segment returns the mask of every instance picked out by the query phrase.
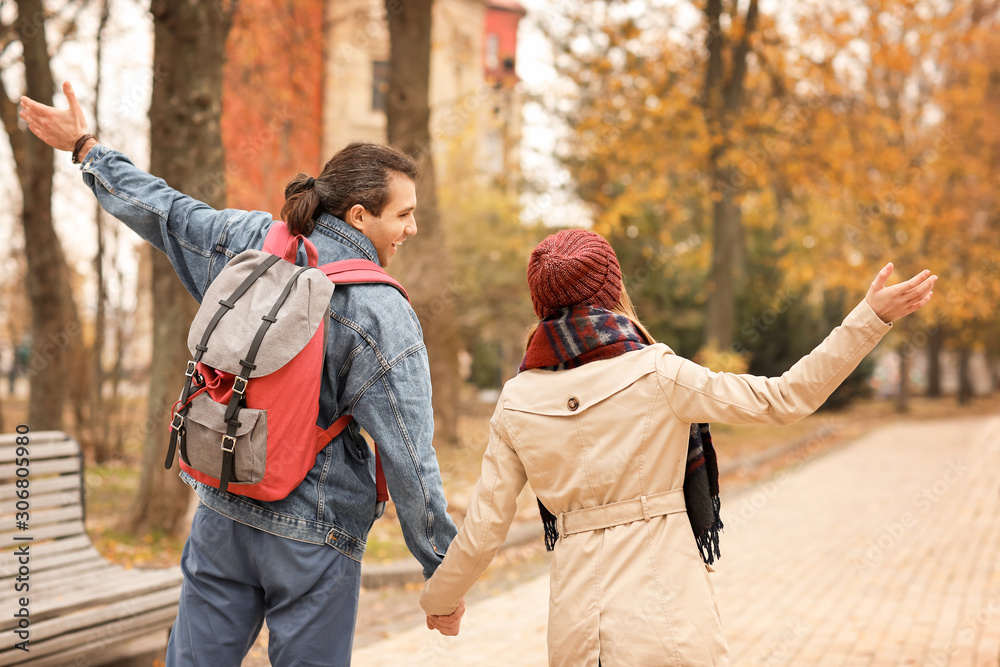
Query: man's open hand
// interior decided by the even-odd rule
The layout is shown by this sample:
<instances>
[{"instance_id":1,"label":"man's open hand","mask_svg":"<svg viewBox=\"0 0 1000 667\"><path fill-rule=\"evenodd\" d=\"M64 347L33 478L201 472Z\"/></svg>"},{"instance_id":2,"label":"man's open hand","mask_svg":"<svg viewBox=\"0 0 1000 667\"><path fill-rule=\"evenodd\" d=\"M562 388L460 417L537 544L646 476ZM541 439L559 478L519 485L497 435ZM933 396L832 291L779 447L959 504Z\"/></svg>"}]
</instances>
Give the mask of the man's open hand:
<instances>
[{"instance_id":1,"label":"man's open hand","mask_svg":"<svg viewBox=\"0 0 1000 667\"><path fill-rule=\"evenodd\" d=\"M28 124L29 130L48 145L59 150L72 151L77 140L87 132L87 123L82 109L69 82L64 82L63 91L69 103L69 109L59 109L37 102L25 96L20 97L21 110L19 114Z\"/></svg>"}]
</instances>

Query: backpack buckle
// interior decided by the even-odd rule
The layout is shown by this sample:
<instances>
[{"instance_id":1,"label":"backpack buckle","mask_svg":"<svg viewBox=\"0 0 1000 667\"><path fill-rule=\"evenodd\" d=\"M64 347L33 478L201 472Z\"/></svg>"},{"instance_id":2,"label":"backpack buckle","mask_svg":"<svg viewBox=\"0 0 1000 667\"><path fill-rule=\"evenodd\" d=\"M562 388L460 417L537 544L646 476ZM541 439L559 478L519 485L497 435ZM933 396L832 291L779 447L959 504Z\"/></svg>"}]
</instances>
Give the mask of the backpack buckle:
<instances>
[{"instance_id":1,"label":"backpack buckle","mask_svg":"<svg viewBox=\"0 0 1000 667\"><path fill-rule=\"evenodd\" d=\"M234 393L242 396L245 394L246 388L248 384L248 380L241 376L237 376L234 378L233 391Z\"/></svg>"},{"instance_id":2,"label":"backpack buckle","mask_svg":"<svg viewBox=\"0 0 1000 667\"><path fill-rule=\"evenodd\" d=\"M173 419L170 425L171 430L178 431L183 427L184 416L177 412L174 412Z\"/></svg>"},{"instance_id":3,"label":"backpack buckle","mask_svg":"<svg viewBox=\"0 0 1000 667\"><path fill-rule=\"evenodd\" d=\"M224 435L221 447L222 451L229 453L232 453L234 450L236 442L236 436ZM227 444L229 445L227 449Z\"/></svg>"},{"instance_id":4,"label":"backpack buckle","mask_svg":"<svg viewBox=\"0 0 1000 667\"><path fill-rule=\"evenodd\" d=\"M192 378L196 371L196 364L197 362L193 360L188 360L185 372L185 376Z\"/></svg>"}]
</instances>

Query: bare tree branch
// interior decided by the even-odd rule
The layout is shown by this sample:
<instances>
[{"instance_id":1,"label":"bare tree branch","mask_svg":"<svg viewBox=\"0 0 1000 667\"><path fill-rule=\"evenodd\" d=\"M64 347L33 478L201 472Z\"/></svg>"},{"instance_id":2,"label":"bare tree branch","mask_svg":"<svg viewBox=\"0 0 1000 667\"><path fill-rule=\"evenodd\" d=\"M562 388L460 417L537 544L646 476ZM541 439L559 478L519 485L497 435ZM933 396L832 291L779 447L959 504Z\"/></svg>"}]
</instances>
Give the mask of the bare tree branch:
<instances>
[{"instance_id":1,"label":"bare tree branch","mask_svg":"<svg viewBox=\"0 0 1000 667\"><path fill-rule=\"evenodd\" d=\"M58 39L54 41L52 47L53 53L58 53L61 49L63 44L69 39L75 36L78 28L80 17L90 4L90 0L72 0L62 7L62 11L67 11L71 9L76 5L74 13L67 19L60 32Z\"/></svg>"},{"instance_id":2,"label":"bare tree branch","mask_svg":"<svg viewBox=\"0 0 1000 667\"><path fill-rule=\"evenodd\" d=\"M7 5L7 0L0 0L0 55L1 57L6 50L16 39L13 28L13 24L4 22L2 18L5 8Z\"/></svg>"},{"instance_id":3,"label":"bare tree branch","mask_svg":"<svg viewBox=\"0 0 1000 667\"><path fill-rule=\"evenodd\" d=\"M763 50L759 50L755 49L754 52L758 59L763 70L770 80L772 88L772 94L779 99L785 97L788 91L783 74L768 58Z\"/></svg>"},{"instance_id":4,"label":"bare tree branch","mask_svg":"<svg viewBox=\"0 0 1000 667\"><path fill-rule=\"evenodd\" d=\"M708 52L708 59L705 83L705 102L710 109L717 105L713 95L717 90L724 75L724 67L722 55L722 50L724 46L724 36L722 32L720 20L722 12L722 0L708 0L705 12L707 21L706 48Z\"/></svg>"},{"instance_id":5,"label":"bare tree branch","mask_svg":"<svg viewBox=\"0 0 1000 667\"><path fill-rule=\"evenodd\" d=\"M747 69L747 57L751 49L751 36L755 31L759 13L758 8L758 0L751 0L745 17L742 37L739 42L732 47L732 75L726 90L726 97L727 107L733 109L737 107L742 97Z\"/></svg>"},{"instance_id":6,"label":"bare tree branch","mask_svg":"<svg viewBox=\"0 0 1000 667\"><path fill-rule=\"evenodd\" d=\"M27 138L18 125L18 103L8 95L6 88L0 78L0 116L9 139L18 173L24 162L26 142Z\"/></svg>"}]
</instances>

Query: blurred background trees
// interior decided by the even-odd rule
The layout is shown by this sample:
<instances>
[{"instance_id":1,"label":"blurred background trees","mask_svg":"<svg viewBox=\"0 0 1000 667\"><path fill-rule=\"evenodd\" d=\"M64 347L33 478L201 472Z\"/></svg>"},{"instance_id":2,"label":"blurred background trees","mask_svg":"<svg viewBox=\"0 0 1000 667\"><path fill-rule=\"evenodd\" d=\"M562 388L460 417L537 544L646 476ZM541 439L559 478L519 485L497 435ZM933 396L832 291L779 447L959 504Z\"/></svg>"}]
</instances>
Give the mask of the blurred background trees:
<instances>
[{"instance_id":1,"label":"blurred background trees","mask_svg":"<svg viewBox=\"0 0 1000 667\"><path fill-rule=\"evenodd\" d=\"M582 199L594 206L595 228L615 240L641 313L662 340L670 341L684 355L713 354L712 343L748 357L750 373L777 374L819 341L867 288L867 279L891 259L902 278L928 266L943 276L932 309L902 323L894 339L902 361L900 397L907 396L907 362L916 351L941 350L944 340L960 350L993 348L995 337L999 212L996 207L996 124L986 121L1000 91L996 61L986 55L996 46L997 3L854 2L846 6L802 2L780 16L761 14L756 2L637 3L589 2L550 33L558 48L557 68L574 84L574 99L559 109L573 131L563 153Z\"/></svg>"},{"instance_id":2,"label":"blurred background trees","mask_svg":"<svg viewBox=\"0 0 1000 667\"><path fill-rule=\"evenodd\" d=\"M53 223L52 200L54 170L52 149L34 138L18 118L19 97L25 94L43 103L52 104L55 87L51 64L51 52L57 50L64 39L75 31L78 3L66 2L55 15L47 11L42 0L19 0L0 5L5 12L0 18L0 53L6 57L0 65L0 75L6 75L9 69L16 68L21 72L21 85L9 93L4 81L0 88L0 112L13 157L15 176L19 185L21 229L24 237L24 272L19 275L30 304L30 351L24 371L30 379L28 418L38 430L63 428L67 400L73 397L71 390L86 370L78 366L82 351L81 325L73 292L73 277ZM51 35L57 35L55 45L50 45Z\"/></svg>"}]
</instances>

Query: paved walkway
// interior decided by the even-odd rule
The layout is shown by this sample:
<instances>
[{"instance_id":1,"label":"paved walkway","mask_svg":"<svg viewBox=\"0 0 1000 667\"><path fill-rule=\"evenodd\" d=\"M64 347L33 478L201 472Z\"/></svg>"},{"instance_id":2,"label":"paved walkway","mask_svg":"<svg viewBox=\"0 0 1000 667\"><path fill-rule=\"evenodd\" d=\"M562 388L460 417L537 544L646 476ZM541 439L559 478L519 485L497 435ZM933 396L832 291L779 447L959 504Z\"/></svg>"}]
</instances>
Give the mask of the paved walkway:
<instances>
[{"instance_id":1,"label":"paved walkway","mask_svg":"<svg viewBox=\"0 0 1000 667\"><path fill-rule=\"evenodd\" d=\"M723 498L723 557L713 579L734 665L997 667L1000 663L1000 417L930 422L908 422L884 427L846 446L799 465L740 495ZM548 579L544 577L528 582L503 595L469 606L460 637L448 639L419 626L354 652L354 667L449 665L464 666L544 666Z\"/></svg>"}]
</instances>

